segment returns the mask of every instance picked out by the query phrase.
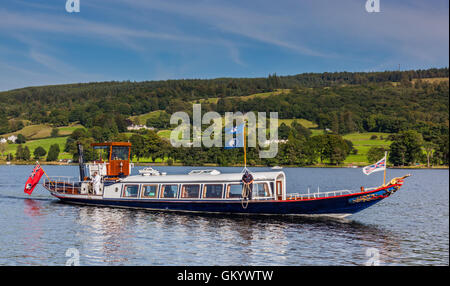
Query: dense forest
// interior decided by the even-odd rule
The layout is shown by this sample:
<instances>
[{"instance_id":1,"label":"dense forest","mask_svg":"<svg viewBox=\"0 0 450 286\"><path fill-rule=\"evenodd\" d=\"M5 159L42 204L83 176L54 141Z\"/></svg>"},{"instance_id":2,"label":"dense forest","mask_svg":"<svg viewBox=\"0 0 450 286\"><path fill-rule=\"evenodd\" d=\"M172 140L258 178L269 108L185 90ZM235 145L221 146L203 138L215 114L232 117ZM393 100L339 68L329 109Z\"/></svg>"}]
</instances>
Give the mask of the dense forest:
<instances>
[{"instance_id":1,"label":"dense forest","mask_svg":"<svg viewBox=\"0 0 450 286\"><path fill-rule=\"evenodd\" d=\"M345 72L314 74L301 74L293 76L284 76L270 75L266 78L223 78L207 80L198 79L136 82L109 82L33 87L0 92L0 134L19 128L17 121L7 119L25 119L35 123L51 123L57 125L66 125L71 122L79 121L87 127L95 126L100 117L106 113L120 115L126 117L156 110L165 110L170 114L175 111L192 109L191 101L207 98L221 98L219 104L210 104L204 109L230 111L234 110L275 111L280 112L280 118L288 118L297 117L309 119L330 127L332 118L322 118L324 114L334 117L329 112L340 112L336 116L344 116L345 112L356 113L349 120L355 122L356 126L350 128L377 128L371 125L363 126L361 120L371 114L382 114L408 121L431 121L441 123L448 119L448 82L436 85L417 80L413 85L412 80L441 77L448 77L448 68L411 71L395 71L364 73L351 73ZM279 88L292 89L292 93L279 97L266 98L262 103L258 98L250 102L240 101L237 97L246 96L251 94L272 91ZM424 110L431 111L431 115L424 114Z\"/></svg>"},{"instance_id":2,"label":"dense forest","mask_svg":"<svg viewBox=\"0 0 450 286\"><path fill-rule=\"evenodd\" d=\"M153 126L167 126L168 116L177 111L192 112L192 103L202 102L202 111L216 111L222 114L228 111L277 111L280 119L302 118L316 123L320 129L328 130L332 133L318 138L300 130L298 126L282 126L285 138L290 138L281 151L283 159L278 158L276 163L310 164L315 161L322 161L321 152L308 145L317 146L321 144L339 146L341 155L333 153L335 157L328 157L328 162L339 163L352 149L349 144L344 144L337 136L353 132L381 132L398 134L397 138L410 138L401 134L416 132L424 143L433 144L435 150L442 149L441 162L448 164L448 140L449 114L449 82L426 80L437 78L449 78L448 68L422 70L374 72L309 73L290 76L280 76L273 74L265 78L232 78L169 80L165 81L84 83L52 86L30 87L8 91L0 92L0 135L22 129L25 121L31 124L50 124L56 127L78 122L90 131L80 137L95 140L111 140L118 137L130 123L129 117L163 109L166 115L161 122L153 122ZM215 149L197 151L193 148L187 148L188 156L169 150L165 156L196 162L233 163L230 159L241 151L227 151L231 155L226 155ZM265 97L248 97L259 93L269 93ZM79 138L73 136L67 146ZM255 163L268 164L254 158ZM250 150L250 161L255 151ZM270 92L283 89L283 93ZM297 160L287 159L295 155ZM195 158L202 155L207 159Z\"/></svg>"}]
</instances>

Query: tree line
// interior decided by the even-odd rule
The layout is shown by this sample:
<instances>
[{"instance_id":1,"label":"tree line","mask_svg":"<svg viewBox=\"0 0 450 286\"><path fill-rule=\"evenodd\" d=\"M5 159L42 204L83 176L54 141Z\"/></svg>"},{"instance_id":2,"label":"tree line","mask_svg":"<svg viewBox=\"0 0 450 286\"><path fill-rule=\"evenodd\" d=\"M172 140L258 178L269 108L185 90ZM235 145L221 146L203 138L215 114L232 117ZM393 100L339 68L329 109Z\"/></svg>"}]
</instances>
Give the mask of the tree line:
<instances>
[{"instance_id":1,"label":"tree line","mask_svg":"<svg viewBox=\"0 0 450 286\"><path fill-rule=\"evenodd\" d=\"M311 136L310 131L299 124L292 126L280 125L280 138L289 140L280 146L279 154L276 159L264 161L257 158L258 150L249 149L249 157L252 163L265 165L269 164L306 165L317 163L339 164L352 152L357 152L341 136L353 132L386 132L400 135L412 130L418 134L422 153L405 151L405 144L408 150L413 147L407 143L391 146L392 158L392 164L405 165L425 160L420 154L427 154L427 163L439 162L448 164L448 133L449 86L448 81L432 82L424 79L448 76L448 68L410 71L311 73L290 76L280 76L273 74L265 78L232 78L129 82L109 82L33 87L0 92L0 99L4 103L0 108L0 135L23 128L23 121L28 120L33 124L46 123L56 127L78 122L87 128L77 130L68 138L64 151L75 153L75 142L81 140L87 146L92 142L129 140L123 133L131 122L128 117L158 110L165 111L146 121L153 127L164 129L170 128L169 119L171 114L177 111L192 112L192 103L206 98L217 98L217 101L203 101L201 111L234 112L268 112L277 111L280 119L304 118L317 124L320 129L326 130L333 134ZM132 139L136 144L158 142L165 151L154 151L148 146L145 152L138 148L132 153L139 156L166 158L186 164L209 163L237 164L242 156L242 150L180 148L172 149L154 135L136 133ZM251 94L274 91L282 87L286 92L261 97L243 98ZM402 136L407 140L410 136Z\"/></svg>"},{"instance_id":2,"label":"tree line","mask_svg":"<svg viewBox=\"0 0 450 286\"><path fill-rule=\"evenodd\" d=\"M289 126L282 124L280 128L280 138L286 138L287 141L279 144L278 154L275 158L265 159L259 158L259 146L247 149L247 161L250 166L265 165L272 166L276 165L307 166L320 164L325 165L341 165L349 155L358 153L352 142L337 134L324 134L312 136L311 131L295 121ZM206 148L202 147L173 147L169 141L160 137L152 130L142 130L135 133L128 138L122 134L118 134L112 141L127 141L132 142L131 155L138 163L141 158L150 158L154 163L158 160L167 162L171 166L175 161L185 165L195 166L209 164L217 164L223 166L242 165L244 153L242 148L228 149L221 147ZM388 139L394 141L389 148L379 147L373 147L369 150L368 157L369 162L375 162L383 158L385 150L389 152L389 164L396 166L410 166L419 163L425 163L429 165L448 165L449 148L448 137L444 138L438 143L429 147L421 134L413 130L409 130L390 135ZM73 154L74 161L78 159L77 146L78 141L84 145L86 160L93 160L98 159L90 146L95 141L88 129L77 129L66 141L65 151Z\"/></svg>"},{"instance_id":3,"label":"tree line","mask_svg":"<svg viewBox=\"0 0 450 286\"><path fill-rule=\"evenodd\" d=\"M103 124L105 114L115 117L114 122L118 129L122 129L127 117L157 110L164 110L169 114L178 111L186 111L192 108L191 102L207 98L220 98L219 103L207 103L206 109L220 111L222 107L228 111L240 110L273 111L280 111L280 118L304 118L343 133L356 129L385 128L379 124L373 125L373 121L363 123L364 114L385 114L396 119L409 121L408 114L415 103L431 108L432 114L425 114L420 111L412 116L415 120L430 121L435 117L442 118L443 107L448 107L448 83L432 84L419 80L436 77L448 77L448 68L437 69L402 71L366 72L307 73L291 76L270 75L266 78L222 78L206 80L199 79L133 82L129 81L57 85L53 86L30 87L8 91L0 92L0 99L3 103L0 109L0 134L16 131L23 127L23 120L27 120L34 124L46 123L56 126L63 126L76 121L87 127L98 126ZM238 99L251 94L269 92L280 88L293 90L289 94L263 99L257 98L248 102ZM387 110L380 109L386 102L390 108ZM392 113L394 104L400 105ZM335 127L330 125L338 121ZM412 85L411 80L417 80Z\"/></svg>"},{"instance_id":4,"label":"tree line","mask_svg":"<svg viewBox=\"0 0 450 286\"><path fill-rule=\"evenodd\" d=\"M33 158L28 146L23 146L22 144L18 144L16 148L16 152L15 156L11 153L7 153L6 160L9 161L15 160L20 161L29 161L33 159L37 160L44 159L49 162L52 161L57 161L60 153L60 149L58 144L52 144L49 149L48 153L42 146L39 146L33 150Z\"/></svg>"}]
</instances>

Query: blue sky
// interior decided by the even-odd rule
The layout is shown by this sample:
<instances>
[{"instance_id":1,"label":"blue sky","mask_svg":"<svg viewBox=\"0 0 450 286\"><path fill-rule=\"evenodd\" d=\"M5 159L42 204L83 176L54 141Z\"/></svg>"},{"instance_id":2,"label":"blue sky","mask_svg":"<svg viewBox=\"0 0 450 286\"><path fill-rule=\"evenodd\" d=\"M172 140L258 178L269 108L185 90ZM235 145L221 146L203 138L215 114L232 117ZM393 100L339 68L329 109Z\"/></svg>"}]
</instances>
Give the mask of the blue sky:
<instances>
[{"instance_id":1,"label":"blue sky","mask_svg":"<svg viewBox=\"0 0 450 286\"><path fill-rule=\"evenodd\" d=\"M0 0L0 91L30 86L69 83L120 80L139 81L190 78L243 77L258 77L270 74L289 75L307 72L362 71L380 71L402 69L424 69L432 67L449 67L449 0L420 1L380 0L381 13L368 13L365 9L366 0L270 0L229 0L225 1L207 0L80 0L80 13L67 13L65 9L66 0Z\"/></svg>"}]
</instances>

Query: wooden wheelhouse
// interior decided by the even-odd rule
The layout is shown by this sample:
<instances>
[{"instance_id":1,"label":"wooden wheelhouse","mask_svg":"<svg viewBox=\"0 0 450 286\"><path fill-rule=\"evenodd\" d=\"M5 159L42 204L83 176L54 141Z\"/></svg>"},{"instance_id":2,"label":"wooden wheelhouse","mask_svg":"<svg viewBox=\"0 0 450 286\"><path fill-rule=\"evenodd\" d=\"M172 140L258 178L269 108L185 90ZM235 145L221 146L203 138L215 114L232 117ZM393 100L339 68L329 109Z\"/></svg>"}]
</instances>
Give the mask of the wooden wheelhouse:
<instances>
[{"instance_id":1,"label":"wooden wheelhouse","mask_svg":"<svg viewBox=\"0 0 450 286\"><path fill-rule=\"evenodd\" d=\"M115 179L123 177L126 177L130 175L130 161L131 143L127 142L106 142L104 143L92 143L91 146L96 150L100 150L100 155L99 160L94 161L89 167L93 167L95 169L96 165L101 175L108 179Z\"/></svg>"}]
</instances>

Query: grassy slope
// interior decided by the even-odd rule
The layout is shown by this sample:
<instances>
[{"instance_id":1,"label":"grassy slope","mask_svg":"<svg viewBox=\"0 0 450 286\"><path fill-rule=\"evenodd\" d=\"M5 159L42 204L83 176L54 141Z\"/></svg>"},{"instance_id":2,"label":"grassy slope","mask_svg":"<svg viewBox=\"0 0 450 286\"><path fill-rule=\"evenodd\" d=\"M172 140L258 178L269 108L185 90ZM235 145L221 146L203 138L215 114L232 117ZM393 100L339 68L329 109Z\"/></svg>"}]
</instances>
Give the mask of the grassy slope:
<instances>
[{"instance_id":1,"label":"grassy slope","mask_svg":"<svg viewBox=\"0 0 450 286\"><path fill-rule=\"evenodd\" d=\"M161 130L157 132L157 135L161 137L162 138L170 139L171 130Z\"/></svg>"},{"instance_id":2,"label":"grassy slope","mask_svg":"<svg viewBox=\"0 0 450 286\"><path fill-rule=\"evenodd\" d=\"M422 82L433 83L438 83L444 81L448 82L449 80L449 78L441 78L435 77L437 78L426 78L420 79ZM413 79L412 82L414 83L418 81L419 79Z\"/></svg>"},{"instance_id":3,"label":"grassy slope","mask_svg":"<svg viewBox=\"0 0 450 286\"><path fill-rule=\"evenodd\" d=\"M47 152L48 153L50 146L54 144L58 144L60 148L61 152L59 158L60 159L68 159L73 157L70 154L63 152L66 141L66 140L68 136L67 136L62 137L48 138L27 141L26 143L22 144L22 146L27 146L30 150L31 155L32 159L34 157L33 153L36 148L40 146L44 148ZM8 145L6 153L11 153L15 156L18 144L8 144Z\"/></svg>"},{"instance_id":4,"label":"grassy slope","mask_svg":"<svg viewBox=\"0 0 450 286\"><path fill-rule=\"evenodd\" d=\"M147 113L135 116L131 116L130 119L131 120L134 122L137 118L139 120L139 124L144 125L145 125L147 120L150 118L154 118L159 117L159 114L165 111L159 110L155 110L157 111L154 111Z\"/></svg>"},{"instance_id":5,"label":"grassy slope","mask_svg":"<svg viewBox=\"0 0 450 286\"><path fill-rule=\"evenodd\" d=\"M292 126L291 125L293 121L297 121L300 124L307 128L317 128L317 124L315 124L315 123L305 119L278 119L278 123L279 127L282 123L284 123L288 126Z\"/></svg>"},{"instance_id":6,"label":"grassy slope","mask_svg":"<svg viewBox=\"0 0 450 286\"><path fill-rule=\"evenodd\" d=\"M47 138L51 136L52 126L43 124L36 125L30 125L26 126L22 129L11 133L1 135L1 137L7 138L8 136L22 134L28 139L42 139ZM85 128L79 124L74 124L69 126L58 127L59 132L58 136L67 136L71 134L75 129L80 128Z\"/></svg>"},{"instance_id":7,"label":"grassy slope","mask_svg":"<svg viewBox=\"0 0 450 286\"><path fill-rule=\"evenodd\" d=\"M276 91L263 93L252 94L247 96L237 97L228 97L231 98L239 98L243 100L248 100L248 99L260 97L260 98L281 94L284 92L289 92L289 89L277 89ZM140 124L146 124L147 119L152 118L158 117L160 113L165 111L159 110L154 111L139 115L133 116L128 118L134 122L137 118ZM217 97L213 98L209 98L196 100L191 102L192 104L199 103L216 103L220 99ZM301 124L305 123L304 127L311 128L314 126L314 123L303 119L298 119ZM292 119L284 119L287 121L292 122ZM280 123L281 119L279 119L279 125Z\"/></svg>"},{"instance_id":8,"label":"grassy slope","mask_svg":"<svg viewBox=\"0 0 450 286\"><path fill-rule=\"evenodd\" d=\"M226 97L229 98L234 98L232 99L238 98L244 100L246 100L254 98L261 98L268 97L272 95L278 95L284 93L286 93L290 91L290 89L278 89L276 90L271 92L252 94L247 96L233 97ZM219 97L215 97L211 98L201 99L194 101L191 102L193 103L212 103L217 104Z\"/></svg>"},{"instance_id":9,"label":"grassy slope","mask_svg":"<svg viewBox=\"0 0 450 286\"><path fill-rule=\"evenodd\" d=\"M350 140L354 144L354 148L358 150L358 154L354 155L349 155L344 162L344 163L348 164L367 165L374 162L368 162L367 158L367 154L370 148L376 146L383 146L387 148L393 142L379 139L381 135L384 139L389 135L388 133L370 132L366 132L364 133L354 133L343 135L344 139ZM379 137L376 139L371 139L369 138L374 135Z\"/></svg>"}]
</instances>

